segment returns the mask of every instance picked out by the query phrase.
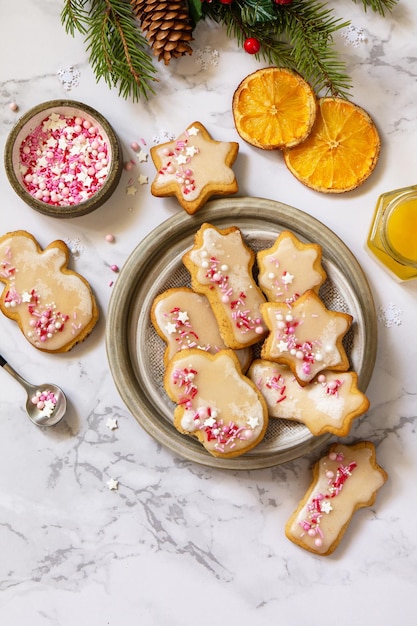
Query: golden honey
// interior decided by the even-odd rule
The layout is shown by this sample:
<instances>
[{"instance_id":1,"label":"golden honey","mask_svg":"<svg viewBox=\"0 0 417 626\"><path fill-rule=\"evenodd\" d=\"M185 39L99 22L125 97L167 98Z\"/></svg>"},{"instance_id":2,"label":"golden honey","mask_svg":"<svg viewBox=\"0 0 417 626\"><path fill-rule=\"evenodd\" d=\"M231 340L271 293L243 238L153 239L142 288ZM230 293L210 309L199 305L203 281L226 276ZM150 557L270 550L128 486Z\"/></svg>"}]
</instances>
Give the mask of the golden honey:
<instances>
[{"instance_id":1,"label":"golden honey","mask_svg":"<svg viewBox=\"0 0 417 626\"><path fill-rule=\"evenodd\" d=\"M378 200L367 241L368 248L382 265L391 272L398 279L403 281L417 278L417 185L392 191L381 195Z\"/></svg>"}]
</instances>

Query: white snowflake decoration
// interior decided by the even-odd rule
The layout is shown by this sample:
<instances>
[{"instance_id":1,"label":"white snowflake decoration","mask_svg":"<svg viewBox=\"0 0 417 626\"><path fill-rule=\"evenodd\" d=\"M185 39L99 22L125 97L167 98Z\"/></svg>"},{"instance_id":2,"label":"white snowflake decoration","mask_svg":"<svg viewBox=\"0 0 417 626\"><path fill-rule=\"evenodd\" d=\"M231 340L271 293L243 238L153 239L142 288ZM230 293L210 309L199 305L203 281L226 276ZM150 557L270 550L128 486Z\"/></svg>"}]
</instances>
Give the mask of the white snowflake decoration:
<instances>
[{"instance_id":1,"label":"white snowflake decoration","mask_svg":"<svg viewBox=\"0 0 417 626\"><path fill-rule=\"evenodd\" d=\"M364 29L360 27L357 27L352 24L341 30L341 35L345 40L345 45L350 45L353 47L357 47L362 43L366 42L366 37Z\"/></svg>"},{"instance_id":2,"label":"white snowflake decoration","mask_svg":"<svg viewBox=\"0 0 417 626\"><path fill-rule=\"evenodd\" d=\"M402 313L401 309L397 308L393 303L389 303L386 305L380 305L378 312L377 318L379 322L383 324L387 328L394 326L392 325L400 326L402 322Z\"/></svg>"},{"instance_id":3,"label":"white snowflake decoration","mask_svg":"<svg viewBox=\"0 0 417 626\"><path fill-rule=\"evenodd\" d=\"M157 144L164 143L171 141L173 141L176 137L176 135L167 131L163 129L159 131L159 135L154 136L153 139L153 143Z\"/></svg>"},{"instance_id":4,"label":"white snowflake decoration","mask_svg":"<svg viewBox=\"0 0 417 626\"><path fill-rule=\"evenodd\" d=\"M219 52L215 49L211 48L211 46L206 46L202 49L198 49L196 52L196 63L201 66L201 70L207 70L210 66L214 67L218 65L219 56Z\"/></svg>"},{"instance_id":5,"label":"white snowflake decoration","mask_svg":"<svg viewBox=\"0 0 417 626\"><path fill-rule=\"evenodd\" d=\"M80 72L77 68L73 66L69 66L69 67L61 69L57 72L59 79L63 86L66 91L70 91L73 88L79 86Z\"/></svg>"}]
</instances>

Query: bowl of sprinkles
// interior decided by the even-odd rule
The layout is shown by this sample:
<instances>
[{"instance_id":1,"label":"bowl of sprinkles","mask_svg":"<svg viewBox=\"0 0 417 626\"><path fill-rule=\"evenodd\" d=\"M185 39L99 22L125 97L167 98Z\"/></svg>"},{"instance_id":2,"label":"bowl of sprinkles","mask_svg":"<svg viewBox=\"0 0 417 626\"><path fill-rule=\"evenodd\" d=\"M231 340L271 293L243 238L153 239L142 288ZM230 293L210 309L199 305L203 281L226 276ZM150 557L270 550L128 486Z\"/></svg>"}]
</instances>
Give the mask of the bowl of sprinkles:
<instances>
[{"instance_id":1,"label":"bowl of sprinkles","mask_svg":"<svg viewBox=\"0 0 417 626\"><path fill-rule=\"evenodd\" d=\"M88 214L96 209L109 199L119 182L123 167L121 146L117 136L109 123L99 112L87 105L71 100L57 100L43 103L33 108L21 117L12 130L7 140L5 150L5 168L10 183L15 191L29 206L43 214L60 218L71 218Z\"/></svg>"}]
</instances>

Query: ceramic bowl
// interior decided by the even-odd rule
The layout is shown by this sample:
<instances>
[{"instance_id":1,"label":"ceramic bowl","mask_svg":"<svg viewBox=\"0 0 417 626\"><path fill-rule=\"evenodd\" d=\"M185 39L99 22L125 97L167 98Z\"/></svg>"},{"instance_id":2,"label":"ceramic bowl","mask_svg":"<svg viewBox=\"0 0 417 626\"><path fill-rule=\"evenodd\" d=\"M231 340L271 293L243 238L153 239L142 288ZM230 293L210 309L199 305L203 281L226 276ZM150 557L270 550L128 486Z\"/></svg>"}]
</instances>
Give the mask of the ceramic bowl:
<instances>
[{"instance_id":1,"label":"ceramic bowl","mask_svg":"<svg viewBox=\"0 0 417 626\"><path fill-rule=\"evenodd\" d=\"M8 179L15 192L32 208L43 214L59 218L72 218L91 213L108 200L117 187L123 169L122 152L119 140L109 122L97 111L88 105L70 100L54 100L37 105L22 116L13 128L7 140L5 150L5 168Z\"/></svg>"}]
</instances>

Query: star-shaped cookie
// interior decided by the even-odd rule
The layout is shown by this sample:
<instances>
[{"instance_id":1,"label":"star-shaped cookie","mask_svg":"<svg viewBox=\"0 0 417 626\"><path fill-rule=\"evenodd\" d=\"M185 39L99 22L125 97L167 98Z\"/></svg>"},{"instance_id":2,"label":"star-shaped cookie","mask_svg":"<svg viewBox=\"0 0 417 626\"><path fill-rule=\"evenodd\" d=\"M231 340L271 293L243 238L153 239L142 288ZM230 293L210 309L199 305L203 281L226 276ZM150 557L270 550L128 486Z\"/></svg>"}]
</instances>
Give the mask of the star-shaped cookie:
<instances>
[{"instance_id":1,"label":"star-shaped cookie","mask_svg":"<svg viewBox=\"0 0 417 626\"><path fill-rule=\"evenodd\" d=\"M151 193L157 197L175 196L180 204L189 214L193 214L207 202L212 195L223 196L233 194L239 191L235 175L231 167L238 154L239 144L235 142L223 142L213 140L204 126L198 122L194 122L179 136L175 140L152 147L150 151L152 159L157 170L156 176L151 185Z\"/></svg>"},{"instance_id":2,"label":"star-shaped cookie","mask_svg":"<svg viewBox=\"0 0 417 626\"><path fill-rule=\"evenodd\" d=\"M265 323L271 332L263 344L261 354L263 359L269 360L288 365L300 384L304 386L314 379L319 372L328 369L338 371L346 371L349 367L349 361L342 343L344 337L352 322L352 317L348 314L329 310L313 290L308 290L293 303L291 307L284 303L267 302L261 306L261 313Z\"/></svg>"},{"instance_id":3,"label":"star-shaped cookie","mask_svg":"<svg viewBox=\"0 0 417 626\"><path fill-rule=\"evenodd\" d=\"M322 254L321 246L317 244L309 244L301 242L293 233L283 230L272 246L257 253L257 258L259 269L258 284L267 297L268 301L285 302L291 303L306 291L311 288L317 293L326 278L326 274L321 264Z\"/></svg>"}]
</instances>

